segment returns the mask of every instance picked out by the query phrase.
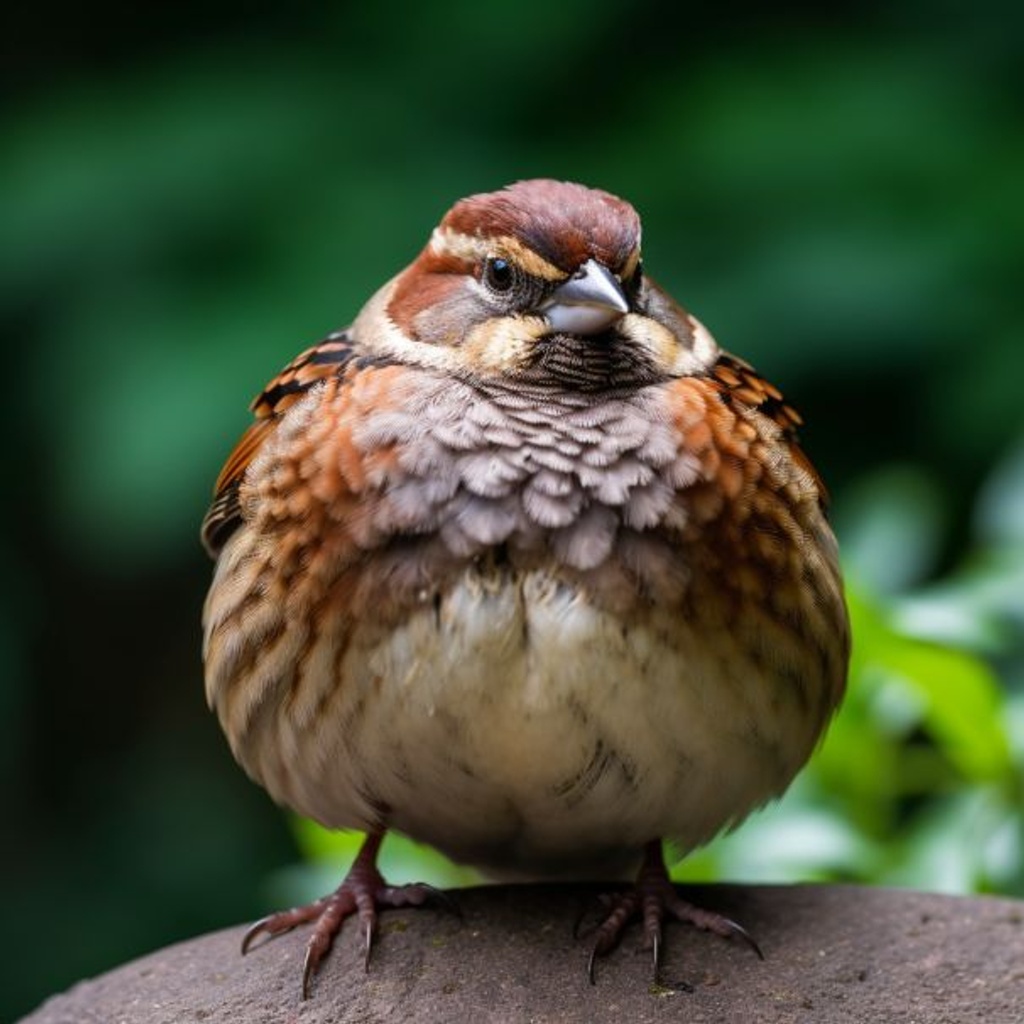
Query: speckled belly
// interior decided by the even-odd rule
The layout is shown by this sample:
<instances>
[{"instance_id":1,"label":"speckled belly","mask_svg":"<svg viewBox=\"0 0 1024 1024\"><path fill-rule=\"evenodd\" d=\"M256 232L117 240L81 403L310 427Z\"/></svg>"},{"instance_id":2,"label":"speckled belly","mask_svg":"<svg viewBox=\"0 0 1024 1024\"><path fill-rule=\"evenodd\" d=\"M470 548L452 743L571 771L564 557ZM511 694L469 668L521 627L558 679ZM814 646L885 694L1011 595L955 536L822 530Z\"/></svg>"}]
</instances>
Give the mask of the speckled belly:
<instances>
[{"instance_id":1,"label":"speckled belly","mask_svg":"<svg viewBox=\"0 0 1024 1024\"><path fill-rule=\"evenodd\" d=\"M691 849L784 788L811 751L821 723L782 680L767 674L762 660L748 659L742 644L686 620L679 611L656 606L624 618L593 605L583 593L544 571L471 571L386 632L365 624L351 636L342 653L328 635L310 661L341 659L341 686L317 699L316 713L297 702L277 721L282 735L276 749L290 770L258 772L276 798L332 827L388 827L435 846L456 860L508 875L578 875L625 868L649 839L666 836Z\"/></svg>"}]
</instances>

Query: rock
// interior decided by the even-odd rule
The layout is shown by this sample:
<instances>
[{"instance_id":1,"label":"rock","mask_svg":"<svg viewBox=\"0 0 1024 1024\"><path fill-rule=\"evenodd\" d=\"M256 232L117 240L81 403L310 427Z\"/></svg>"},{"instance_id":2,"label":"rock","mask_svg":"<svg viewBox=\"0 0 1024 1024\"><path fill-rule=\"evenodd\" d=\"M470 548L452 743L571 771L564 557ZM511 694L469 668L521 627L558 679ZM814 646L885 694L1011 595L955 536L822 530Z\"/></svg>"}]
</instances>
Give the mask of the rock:
<instances>
[{"instance_id":1,"label":"rock","mask_svg":"<svg viewBox=\"0 0 1024 1024\"><path fill-rule=\"evenodd\" d=\"M848 886L711 886L688 887L688 898L742 922L764 949L763 962L746 946L679 925L667 926L659 985L652 982L650 954L640 951L640 928L632 927L617 950L598 962L596 986L587 981L588 941L571 937L573 921L600 889L590 886L504 886L455 892L463 919L439 907L384 911L369 973L364 973L357 929L349 922L318 972L308 1002L299 997L306 927L259 945L243 958L239 952L241 926L162 949L49 999L20 1024L231 1022L235 1024L401 1021L457 1022L688 1022L898 1022L1016 1024L1024 1020L1024 902L998 898L966 898Z\"/></svg>"}]
</instances>

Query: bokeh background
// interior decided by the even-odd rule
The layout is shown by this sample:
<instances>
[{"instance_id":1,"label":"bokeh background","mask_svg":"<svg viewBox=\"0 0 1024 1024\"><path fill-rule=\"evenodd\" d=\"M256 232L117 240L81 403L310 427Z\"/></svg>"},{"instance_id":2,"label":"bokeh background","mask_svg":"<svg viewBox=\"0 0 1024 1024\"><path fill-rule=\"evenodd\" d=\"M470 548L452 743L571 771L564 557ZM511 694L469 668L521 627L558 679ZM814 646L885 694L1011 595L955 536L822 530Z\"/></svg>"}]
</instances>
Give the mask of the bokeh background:
<instances>
[{"instance_id":1,"label":"bokeh background","mask_svg":"<svg viewBox=\"0 0 1024 1024\"><path fill-rule=\"evenodd\" d=\"M282 813L236 769L202 696L198 619L210 571L196 534L218 466L247 420L247 401L296 351L349 320L369 292L413 257L454 199L536 174L584 180L631 199L645 218L645 264L732 349L755 363L806 415L805 442L831 485L857 631L851 697L815 762L783 802L680 866L679 877L821 878L1024 895L1024 265L1024 6L993 1L699 5L519 0L514 4L249 5L223 0L128 8L101 0L88 5L18 5L4 14L0 143L0 326L5 342L0 738L4 951L0 961L0 1019L9 1019L75 980L167 942L248 918L339 878L345 847ZM395 877L465 878L398 845L386 861Z\"/></svg>"}]
</instances>

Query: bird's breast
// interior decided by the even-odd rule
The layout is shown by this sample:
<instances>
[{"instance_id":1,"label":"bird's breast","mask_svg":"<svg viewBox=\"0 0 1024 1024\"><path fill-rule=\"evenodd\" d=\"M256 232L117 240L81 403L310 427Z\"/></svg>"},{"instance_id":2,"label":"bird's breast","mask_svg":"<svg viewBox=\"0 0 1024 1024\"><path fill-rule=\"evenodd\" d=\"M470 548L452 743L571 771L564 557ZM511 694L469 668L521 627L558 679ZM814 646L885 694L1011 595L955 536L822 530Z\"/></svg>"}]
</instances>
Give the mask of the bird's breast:
<instances>
[{"instance_id":1,"label":"bird's breast","mask_svg":"<svg viewBox=\"0 0 1024 1024\"><path fill-rule=\"evenodd\" d=\"M658 608L628 620L595 604L583 590L546 571L468 570L442 595L424 595L423 605L397 626L381 629L368 622L352 631L342 652L335 637L323 634L306 660L311 672L295 687L286 715L276 717L280 741L265 752L257 773L276 798L332 827L394 828L466 862L509 874L598 873L624 867L646 841L665 834L693 847L783 789L805 758L821 725L783 678L767 673L738 647L701 635L700 628ZM333 682L319 669L328 663L337 666Z\"/></svg>"},{"instance_id":2,"label":"bird's breast","mask_svg":"<svg viewBox=\"0 0 1024 1024\"><path fill-rule=\"evenodd\" d=\"M240 495L246 521L222 552L206 609L207 690L240 762L277 800L332 827L395 828L469 863L520 874L606 872L661 835L692 848L783 789L809 755L843 689L846 626L831 535L821 515L812 478L771 443L771 424L734 414L701 381L603 397L494 391L386 370L365 375L358 388L325 387L292 408L250 469Z\"/></svg>"}]
</instances>

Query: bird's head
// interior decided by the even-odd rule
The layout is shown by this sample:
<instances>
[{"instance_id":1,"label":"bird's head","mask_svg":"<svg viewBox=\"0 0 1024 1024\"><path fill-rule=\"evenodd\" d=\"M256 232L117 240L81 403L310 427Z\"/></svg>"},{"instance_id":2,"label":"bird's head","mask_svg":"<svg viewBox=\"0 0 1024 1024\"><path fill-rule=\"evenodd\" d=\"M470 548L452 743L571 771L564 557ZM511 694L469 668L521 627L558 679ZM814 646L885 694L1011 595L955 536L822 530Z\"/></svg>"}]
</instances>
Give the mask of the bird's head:
<instances>
[{"instance_id":1,"label":"bird's head","mask_svg":"<svg viewBox=\"0 0 1024 1024\"><path fill-rule=\"evenodd\" d=\"M356 333L368 348L399 359L481 379L503 377L515 380L594 388L632 385L703 370L718 352L712 338L697 322L645 277L641 261L639 217L631 205L609 193L570 183L539 179L519 182L504 189L463 199L446 214L417 259L374 297L354 324Z\"/></svg>"}]
</instances>

